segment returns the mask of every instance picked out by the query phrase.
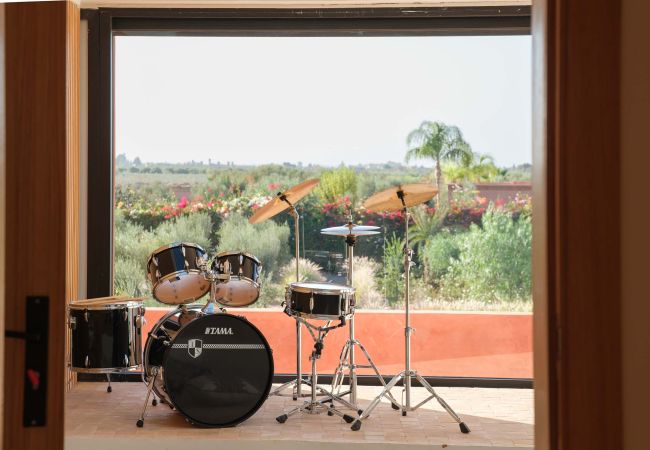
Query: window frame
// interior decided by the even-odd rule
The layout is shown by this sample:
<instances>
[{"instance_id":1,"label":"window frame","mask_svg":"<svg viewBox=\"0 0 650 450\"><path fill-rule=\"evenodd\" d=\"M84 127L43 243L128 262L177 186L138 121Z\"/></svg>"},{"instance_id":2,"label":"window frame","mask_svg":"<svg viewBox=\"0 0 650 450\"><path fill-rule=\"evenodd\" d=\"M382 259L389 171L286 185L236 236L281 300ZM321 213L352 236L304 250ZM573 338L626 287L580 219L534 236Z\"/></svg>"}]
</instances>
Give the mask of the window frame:
<instances>
[{"instance_id":1,"label":"window frame","mask_svg":"<svg viewBox=\"0 0 650 450\"><path fill-rule=\"evenodd\" d=\"M252 9L136 8L115 8L81 9L81 18L88 21L88 177L87 218L87 298L108 296L113 294L114 247L113 243L114 221L115 156L114 151L114 36L410 36L499 36L531 34L531 6L478 6L473 7L363 8ZM427 380L434 386L454 386L532 388L532 379L519 379L427 376ZM360 376L359 384L379 384L375 377ZM289 379L290 375L276 374L274 382Z\"/></svg>"}]
</instances>

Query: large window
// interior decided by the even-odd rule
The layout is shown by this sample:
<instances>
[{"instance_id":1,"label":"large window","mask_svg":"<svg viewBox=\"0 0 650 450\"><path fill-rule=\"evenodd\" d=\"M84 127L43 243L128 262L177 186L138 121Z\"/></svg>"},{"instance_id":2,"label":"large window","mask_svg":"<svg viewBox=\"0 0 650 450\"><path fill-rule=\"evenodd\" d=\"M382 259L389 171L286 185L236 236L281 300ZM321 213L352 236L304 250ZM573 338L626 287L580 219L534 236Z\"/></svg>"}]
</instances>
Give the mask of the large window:
<instances>
[{"instance_id":1,"label":"large window","mask_svg":"<svg viewBox=\"0 0 650 450\"><path fill-rule=\"evenodd\" d=\"M113 38L114 257L112 282L116 293L152 298L145 265L152 250L174 241L196 242L212 256L224 251L247 251L263 262L261 296L253 307L277 309L284 298L285 286L295 279L293 219L285 212L254 226L246 219L277 193L311 177L322 180L313 192L297 205L301 218L300 272L302 280L344 283L346 278L345 244L343 238L321 235L320 229L352 222L382 227L379 235L360 237L355 248L355 284L358 309L384 312L372 320L399 331L404 287L403 251L404 229L402 213L365 210L362 204L371 194L398 184L428 183L440 189L438 197L413 209L410 233L415 263L411 275L411 305L420 312L415 320L423 329L413 356L428 367L427 375L531 377L529 352L531 297L531 205L530 194L531 144L531 42L528 34L467 36L424 32L343 35L327 32L319 36L272 33L189 33L149 32L119 32ZM522 341L499 349L508 339L496 335L492 355L483 354L466 335L466 351L439 358L426 342L442 344L476 328L505 327L511 339ZM385 358L385 373L398 372L400 358ZM434 311L468 312L441 318ZM488 357L488 370L473 370ZM440 338L436 332L447 327L452 331ZM164 306L150 298L149 306Z\"/></svg>"}]
</instances>

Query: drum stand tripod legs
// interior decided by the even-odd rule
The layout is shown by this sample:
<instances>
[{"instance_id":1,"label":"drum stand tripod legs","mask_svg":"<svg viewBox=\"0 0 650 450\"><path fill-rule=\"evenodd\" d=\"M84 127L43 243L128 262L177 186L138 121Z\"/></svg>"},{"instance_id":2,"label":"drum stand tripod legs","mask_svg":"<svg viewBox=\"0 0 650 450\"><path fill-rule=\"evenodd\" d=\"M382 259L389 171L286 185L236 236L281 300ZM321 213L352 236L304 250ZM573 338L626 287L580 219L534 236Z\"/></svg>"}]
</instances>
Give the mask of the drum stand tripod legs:
<instances>
[{"instance_id":1,"label":"drum stand tripod legs","mask_svg":"<svg viewBox=\"0 0 650 450\"><path fill-rule=\"evenodd\" d=\"M363 368L372 369L376 376L383 386L387 385L365 347L355 338L355 318L353 314L349 321L349 338L346 342L341 352L338 365L334 373L331 388L331 392L339 397L349 395L350 403L356 406L352 408L362 412L358 407L357 394L357 378L356 369ZM347 251L348 271L347 282L349 286L353 286L354 260L354 247L356 243L356 236L352 235L346 236ZM369 365L362 365L356 364L356 354L355 349L356 345L362 351ZM345 377L344 371L347 367L349 375L349 391L341 392L341 387ZM396 410L398 404L389 391L387 395ZM350 215L349 226L352 227L352 218Z\"/></svg>"},{"instance_id":2,"label":"drum stand tripod legs","mask_svg":"<svg viewBox=\"0 0 650 450\"><path fill-rule=\"evenodd\" d=\"M302 385L305 381L302 377L302 353L301 345L302 337L301 322L296 319L296 379L283 384L269 393L269 396L278 395L282 395L281 393L289 387L293 387L292 397L294 401L301 397L305 397L310 394L302 394ZM280 199L290 205L289 213L294 219L294 229L295 243L296 281L300 281L299 272L300 231L299 222L300 218L295 206L285 198L281 196Z\"/></svg>"},{"instance_id":3,"label":"drum stand tripod legs","mask_svg":"<svg viewBox=\"0 0 650 450\"><path fill-rule=\"evenodd\" d=\"M445 401L438 395L430 384L416 371L411 369L411 336L414 330L410 324L409 293L410 270L412 265L412 257L413 251L408 247L409 239L408 228L410 215L404 199L404 193L400 190L397 194L403 205L405 228L404 266L405 272L405 316L406 320L405 327L405 369L388 382L382 391L369 405L351 426L352 430L356 431L360 429L362 421L367 418L380 402L383 396L391 399L390 390L403 380L403 394L400 408L404 417L408 413L416 410L431 400L436 399L441 406L446 410L459 425L462 433L469 433L470 429ZM411 406L411 390L413 377L431 394L415 406Z\"/></svg>"},{"instance_id":4,"label":"drum stand tripod legs","mask_svg":"<svg viewBox=\"0 0 650 450\"><path fill-rule=\"evenodd\" d=\"M159 372L157 367L152 367L152 375L148 383L147 388L147 392L143 408L141 414L140 419L136 423L137 427L143 428L144 424L144 420L152 391Z\"/></svg>"},{"instance_id":5,"label":"drum stand tripod legs","mask_svg":"<svg viewBox=\"0 0 650 450\"><path fill-rule=\"evenodd\" d=\"M329 416L336 415L342 418L348 423L355 421L353 417L338 410L334 405L335 400L355 410L353 405L337 396L318 386L318 377L316 365L317 361L320 357L324 347L323 340L330 330L337 327L330 327L328 321L328 325L324 327L314 327L307 323L305 323L315 342L314 347L310 357L311 365L311 379L304 382L311 387L310 398L301 405L294 408L286 413L275 418L280 423L286 422L289 417L299 412L303 412L311 414L317 414L326 411ZM318 337L314 334L311 328L318 330ZM325 398L318 400L318 393ZM303 319L297 319L299 323Z\"/></svg>"}]
</instances>

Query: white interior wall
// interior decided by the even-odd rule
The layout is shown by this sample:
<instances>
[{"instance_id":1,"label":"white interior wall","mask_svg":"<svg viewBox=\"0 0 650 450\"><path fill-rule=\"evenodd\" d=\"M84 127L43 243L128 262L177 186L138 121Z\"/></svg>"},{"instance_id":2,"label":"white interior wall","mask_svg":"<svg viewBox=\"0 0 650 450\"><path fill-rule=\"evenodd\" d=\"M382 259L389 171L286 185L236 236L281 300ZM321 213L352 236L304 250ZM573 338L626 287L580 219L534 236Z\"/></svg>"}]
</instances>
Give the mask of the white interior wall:
<instances>
[{"instance_id":1,"label":"white interior wall","mask_svg":"<svg viewBox=\"0 0 650 450\"><path fill-rule=\"evenodd\" d=\"M650 3L646 0L623 0L622 29L621 116L621 226L622 289L623 405L624 450L645 450L649 448L647 429L648 406L650 402L650 302L650 286L647 281L650 274L650 184L647 179L650 168L650 135L647 130L650 119L650 28L646 25L650 14ZM608 214L605 207L602 214Z\"/></svg>"}]
</instances>

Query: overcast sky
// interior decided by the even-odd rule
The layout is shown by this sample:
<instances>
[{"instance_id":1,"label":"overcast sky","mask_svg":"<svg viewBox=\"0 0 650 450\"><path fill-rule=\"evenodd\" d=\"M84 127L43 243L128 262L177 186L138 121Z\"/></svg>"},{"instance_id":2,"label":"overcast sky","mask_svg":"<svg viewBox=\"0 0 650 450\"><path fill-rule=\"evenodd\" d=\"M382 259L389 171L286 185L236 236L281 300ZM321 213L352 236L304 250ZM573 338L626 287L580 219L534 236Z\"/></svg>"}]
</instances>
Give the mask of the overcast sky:
<instances>
[{"instance_id":1,"label":"overcast sky","mask_svg":"<svg viewBox=\"0 0 650 450\"><path fill-rule=\"evenodd\" d=\"M403 161L407 134L425 119L458 125L475 151L492 155L500 166L531 162L531 38L527 36L502 36L498 37L176 37L117 37L115 54L116 152L147 162L230 161L240 164L296 162L330 165Z\"/></svg>"}]
</instances>

